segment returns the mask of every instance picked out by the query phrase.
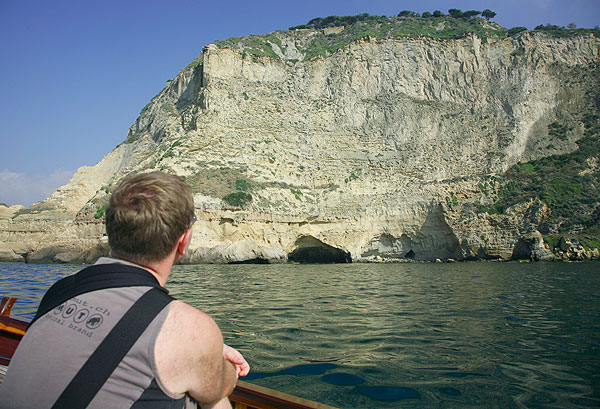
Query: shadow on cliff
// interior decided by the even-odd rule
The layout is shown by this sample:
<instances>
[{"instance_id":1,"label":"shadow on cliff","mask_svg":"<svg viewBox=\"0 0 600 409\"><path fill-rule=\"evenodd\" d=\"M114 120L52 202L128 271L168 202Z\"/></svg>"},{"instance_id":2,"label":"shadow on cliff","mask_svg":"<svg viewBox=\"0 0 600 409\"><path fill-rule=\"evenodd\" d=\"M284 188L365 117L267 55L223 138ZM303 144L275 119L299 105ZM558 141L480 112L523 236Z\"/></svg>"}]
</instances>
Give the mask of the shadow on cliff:
<instances>
[{"instance_id":1,"label":"shadow on cliff","mask_svg":"<svg viewBox=\"0 0 600 409\"><path fill-rule=\"evenodd\" d=\"M396 237L388 233L383 233L372 240L365 251L360 256L364 258L372 258L377 257L393 259L422 260L432 261L437 259L446 260L451 259L460 260L464 258L458 239L446 221L441 206L434 206L429 211L419 230L413 233L406 233Z\"/></svg>"}]
</instances>

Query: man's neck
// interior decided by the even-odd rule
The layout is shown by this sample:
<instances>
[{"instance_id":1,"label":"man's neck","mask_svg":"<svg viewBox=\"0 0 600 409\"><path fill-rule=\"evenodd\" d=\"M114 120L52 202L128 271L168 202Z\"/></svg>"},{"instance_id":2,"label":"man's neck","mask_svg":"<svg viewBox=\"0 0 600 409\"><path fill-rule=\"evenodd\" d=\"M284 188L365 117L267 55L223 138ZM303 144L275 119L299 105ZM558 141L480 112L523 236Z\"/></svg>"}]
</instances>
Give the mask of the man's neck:
<instances>
[{"instance_id":1,"label":"man's neck","mask_svg":"<svg viewBox=\"0 0 600 409\"><path fill-rule=\"evenodd\" d=\"M142 265L143 269L144 268L156 277L159 282L161 286L165 287L169 277L173 263L166 261L168 260L164 260L157 263L153 263L149 265Z\"/></svg>"},{"instance_id":2,"label":"man's neck","mask_svg":"<svg viewBox=\"0 0 600 409\"><path fill-rule=\"evenodd\" d=\"M121 256L117 253L112 252L111 257L123 260L128 262L133 263L143 268L155 277L158 281L162 287L165 287L173 265L169 257L165 259L158 262L150 263L141 263L137 261L128 259L128 258Z\"/></svg>"}]
</instances>

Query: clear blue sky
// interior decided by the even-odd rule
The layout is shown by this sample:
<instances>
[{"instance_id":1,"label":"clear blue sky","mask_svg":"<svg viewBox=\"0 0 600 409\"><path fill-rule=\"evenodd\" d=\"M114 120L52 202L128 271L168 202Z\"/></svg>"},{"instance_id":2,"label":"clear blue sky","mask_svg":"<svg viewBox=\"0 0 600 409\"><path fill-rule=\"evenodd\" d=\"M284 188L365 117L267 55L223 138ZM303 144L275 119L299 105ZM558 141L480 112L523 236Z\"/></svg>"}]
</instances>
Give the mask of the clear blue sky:
<instances>
[{"instance_id":1,"label":"clear blue sky","mask_svg":"<svg viewBox=\"0 0 600 409\"><path fill-rule=\"evenodd\" d=\"M392 16L405 9L418 12L440 10L446 13L449 8L482 10L488 8L498 13L494 20L506 28L524 26L533 29L536 25L549 23L564 26L574 22L578 27L591 28L600 24L600 0L504 0L474 1L310 0L297 1L253 0L247 1L153 0L0 0L0 203L27 205L42 200L67 181L80 166L95 164L125 139L127 130L142 109L178 71L199 55L206 44L233 36L266 33L305 23L312 18L333 15L353 15L363 13Z\"/></svg>"}]
</instances>

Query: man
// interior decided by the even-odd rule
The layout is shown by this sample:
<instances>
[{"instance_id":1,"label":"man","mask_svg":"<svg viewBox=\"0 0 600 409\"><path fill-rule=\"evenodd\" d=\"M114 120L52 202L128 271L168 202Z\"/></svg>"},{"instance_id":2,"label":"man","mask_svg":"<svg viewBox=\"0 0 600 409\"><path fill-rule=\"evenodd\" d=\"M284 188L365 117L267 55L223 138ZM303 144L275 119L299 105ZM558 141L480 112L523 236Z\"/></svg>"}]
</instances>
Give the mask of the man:
<instances>
[{"instance_id":1,"label":"man","mask_svg":"<svg viewBox=\"0 0 600 409\"><path fill-rule=\"evenodd\" d=\"M184 257L191 239L195 218L192 191L180 177L157 172L127 176L113 192L106 213L106 227L112 257L100 258L96 264L54 284L44 297L37 314L17 350L0 389L0 408L103 408L185 408L195 405L190 396L204 408L231 408L227 396L232 392L238 376L245 376L249 371L249 365L238 351L223 344L222 334L210 316L195 308L169 297L164 288L172 267Z\"/></svg>"}]
</instances>

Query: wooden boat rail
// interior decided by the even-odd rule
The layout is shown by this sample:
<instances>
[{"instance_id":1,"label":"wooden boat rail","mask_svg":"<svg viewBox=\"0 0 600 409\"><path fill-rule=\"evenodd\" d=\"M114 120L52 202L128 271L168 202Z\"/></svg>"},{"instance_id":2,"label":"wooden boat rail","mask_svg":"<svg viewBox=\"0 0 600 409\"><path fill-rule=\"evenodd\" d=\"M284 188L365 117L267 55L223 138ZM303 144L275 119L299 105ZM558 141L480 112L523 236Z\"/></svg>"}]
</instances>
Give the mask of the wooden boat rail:
<instances>
[{"instance_id":1,"label":"wooden boat rail","mask_svg":"<svg viewBox=\"0 0 600 409\"><path fill-rule=\"evenodd\" d=\"M337 409L331 406L309 400L250 383L239 379L233 392L229 398L232 404L233 409ZM10 317L10 312L16 300L16 297L3 297L0 306L0 383L2 382L4 375L18 344L30 323Z\"/></svg>"},{"instance_id":2,"label":"wooden boat rail","mask_svg":"<svg viewBox=\"0 0 600 409\"><path fill-rule=\"evenodd\" d=\"M238 380L236 387L229 398L234 409L336 409L334 407L270 389L243 381Z\"/></svg>"}]
</instances>

